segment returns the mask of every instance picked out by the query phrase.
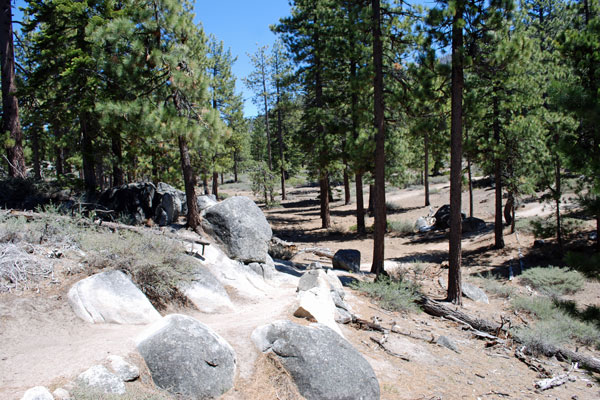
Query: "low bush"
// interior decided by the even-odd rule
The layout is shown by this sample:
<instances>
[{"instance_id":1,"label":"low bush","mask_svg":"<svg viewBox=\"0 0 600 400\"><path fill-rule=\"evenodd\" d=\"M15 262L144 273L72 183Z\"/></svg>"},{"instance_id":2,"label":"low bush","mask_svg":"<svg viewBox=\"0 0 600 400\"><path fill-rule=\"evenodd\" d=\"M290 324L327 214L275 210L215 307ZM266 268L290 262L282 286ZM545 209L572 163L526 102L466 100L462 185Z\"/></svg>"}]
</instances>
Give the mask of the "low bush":
<instances>
[{"instance_id":1,"label":"low bush","mask_svg":"<svg viewBox=\"0 0 600 400\"><path fill-rule=\"evenodd\" d=\"M575 293L583 288L585 281L584 276L579 272L565 268L551 267L537 267L526 270L521 276L521 282L527 284L545 294L552 296L558 296L571 293Z\"/></svg>"},{"instance_id":2,"label":"low bush","mask_svg":"<svg viewBox=\"0 0 600 400\"><path fill-rule=\"evenodd\" d=\"M600 347L600 330L592 324L578 320L559 308L556 301L548 297L537 296L535 297L518 297L513 300L512 305L515 310L526 312L536 317L536 321L529 325L516 328L514 333L522 343L534 352L543 353L552 346L556 347L572 341L584 345Z\"/></svg>"},{"instance_id":3,"label":"low bush","mask_svg":"<svg viewBox=\"0 0 600 400\"><path fill-rule=\"evenodd\" d=\"M496 276L490 273L480 274L476 277L479 283L483 288L486 292L503 298L510 298L515 292L515 288L511 286Z\"/></svg>"},{"instance_id":4,"label":"low bush","mask_svg":"<svg viewBox=\"0 0 600 400\"><path fill-rule=\"evenodd\" d=\"M414 233L414 223L404 220L400 220L398 221L388 221L387 224L387 228L389 232L394 232L402 234Z\"/></svg>"},{"instance_id":5,"label":"low bush","mask_svg":"<svg viewBox=\"0 0 600 400\"><path fill-rule=\"evenodd\" d=\"M419 286L408 280L395 280L388 278L383 278L374 282L356 281L352 284L352 288L362 292L377 301L382 308L393 311L417 311L419 309L415 302L418 298Z\"/></svg>"},{"instance_id":6,"label":"low bush","mask_svg":"<svg viewBox=\"0 0 600 400\"><path fill-rule=\"evenodd\" d=\"M536 238L546 239L556 236L556 218L547 218L535 217L528 220L531 227L531 231ZM561 218L561 231L563 236L567 237L574 233L581 225L581 221L573 218Z\"/></svg>"}]
</instances>

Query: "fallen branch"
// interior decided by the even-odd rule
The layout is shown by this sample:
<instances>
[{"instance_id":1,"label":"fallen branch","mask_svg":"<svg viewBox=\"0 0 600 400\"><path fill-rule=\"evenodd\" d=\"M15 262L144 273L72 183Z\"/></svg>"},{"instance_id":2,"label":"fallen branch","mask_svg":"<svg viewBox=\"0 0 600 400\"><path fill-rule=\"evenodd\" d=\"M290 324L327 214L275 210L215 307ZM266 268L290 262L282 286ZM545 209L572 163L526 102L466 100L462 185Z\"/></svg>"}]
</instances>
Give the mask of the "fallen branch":
<instances>
[{"instance_id":1,"label":"fallen branch","mask_svg":"<svg viewBox=\"0 0 600 400\"><path fill-rule=\"evenodd\" d=\"M324 248L313 247L311 248L305 248L300 250L297 254L308 253L312 253L318 256L324 257L326 258L333 259L334 255L330 249Z\"/></svg>"},{"instance_id":2,"label":"fallen branch","mask_svg":"<svg viewBox=\"0 0 600 400\"><path fill-rule=\"evenodd\" d=\"M515 351L515 357L528 366L532 370L539 373L542 376L550 377L551 373L545 369L537 359L530 357L526 356L524 353L525 346L520 346Z\"/></svg>"},{"instance_id":3,"label":"fallen branch","mask_svg":"<svg viewBox=\"0 0 600 400\"><path fill-rule=\"evenodd\" d=\"M574 363L576 363L580 366L593 372L600 373L600 359L584 355L580 353L565 349L559 348L553 346L549 346L544 349L543 354L549 357L556 356L558 360L564 361L568 361Z\"/></svg>"},{"instance_id":4,"label":"fallen branch","mask_svg":"<svg viewBox=\"0 0 600 400\"><path fill-rule=\"evenodd\" d=\"M535 387L543 391L556 387L560 386L566 383L570 380L575 380L575 378L571 378L569 375L578 368L577 363L572 364L567 373L559 375L555 377L550 378L541 380L535 383Z\"/></svg>"},{"instance_id":5,"label":"fallen branch","mask_svg":"<svg viewBox=\"0 0 600 400\"><path fill-rule=\"evenodd\" d=\"M370 337L371 340L379 345L386 353L390 355L401 359L405 361L409 361L411 360L407 357L398 353L394 352L385 346L385 342L387 341L387 335L384 334L382 338L378 339L374 337Z\"/></svg>"},{"instance_id":6,"label":"fallen branch","mask_svg":"<svg viewBox=\"0 0 600 400\"><path fill-rule=\"evenodd\" d=\"M433 334L432 333L431 338L428 338L421 336L416 335L410 332L405 332L401 330L400 329L398 325L393 325L391 329L391 332L405 336L418 340L421 340L429 343L433 343L435 342L435 338Z\"/></svg>"},{"instance_id":7,"label":"fallen branch","mask_svg":"<svg viewBox=\"0 0 600 400\"><path fill-rule=\"evenodd\" d=\"M389 330L384 328L384 327L376 323L373 323L363 319L353 317L351 324L359 326L356 329L371 330L378 331L384 333L384 334L388 332Z\"/></svg>"}]
</instances>

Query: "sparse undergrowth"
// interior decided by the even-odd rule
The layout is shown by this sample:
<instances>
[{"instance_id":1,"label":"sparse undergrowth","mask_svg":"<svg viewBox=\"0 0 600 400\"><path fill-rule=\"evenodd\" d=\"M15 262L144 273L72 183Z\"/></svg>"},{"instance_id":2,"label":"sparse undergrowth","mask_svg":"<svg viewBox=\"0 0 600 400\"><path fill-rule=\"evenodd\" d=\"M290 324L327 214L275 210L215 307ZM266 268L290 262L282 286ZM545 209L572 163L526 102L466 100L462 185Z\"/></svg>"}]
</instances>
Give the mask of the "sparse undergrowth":
<instances>
[{"instance_id":1,"label":"sparse undergrowth","mask_svg":"<svg viewBox=\"0 0 600 400\"><path fill-rule=\"evenodd\" d=\"M502 298L508 298L512 297L515 292L515 288L505 282L498 277L490 273L485 274L480 274L476 277L478 282L483 288L485 292L495 295Z\"/></svg>"},{"instance_id":2,"label":"sparse undergrowth","mask_svg":"<svg viewBox=\"0 0 600 400\"><path fill-rule=\"evenodd\" d=\"M577 292L583 288L585 281L584 277L580 272L556 267L551 266L547 267L536 267L524 271L520 278L522 282L543 293L550 296L558 296Z\"/></svg>"},{"instance_id":3,"label":"sparse undergrowth","mask_svg":"<svg viewBox=\"0 0 600 400\"><path fill-rule=\"evenodd\" d=\"M417 303L419 286L408 280L396 280L388 278L382 278L374 282L360 281L356 281L352 284L352 288L362 292L377 301L382 308L392 311L399 311L412 312L420 310L416 304Z\"/></svg>"},{"instance_id":4,"label":"sparse undergrowth","mask_svg":"<svg viewBox=\"0 0 600 400\"><path fill-rule=\"evenodd\" d=\"M54 271L52 259L47 258L56 253L56 257L68 250L80 250L85 253L84 264L92 270L115 269L127 271L135 282L157 308L163 307L169 302L182 300L178 287L192 280L195 266L194 260L185 254L183 246L179 243L151 233L141 234L127 231L113 232L97 227L81 217L70 218L60 215L53 209L30 218L5 214L0 217L0 292L35 287L43 280L53 279Z\"/></svg>"}]
</instances>

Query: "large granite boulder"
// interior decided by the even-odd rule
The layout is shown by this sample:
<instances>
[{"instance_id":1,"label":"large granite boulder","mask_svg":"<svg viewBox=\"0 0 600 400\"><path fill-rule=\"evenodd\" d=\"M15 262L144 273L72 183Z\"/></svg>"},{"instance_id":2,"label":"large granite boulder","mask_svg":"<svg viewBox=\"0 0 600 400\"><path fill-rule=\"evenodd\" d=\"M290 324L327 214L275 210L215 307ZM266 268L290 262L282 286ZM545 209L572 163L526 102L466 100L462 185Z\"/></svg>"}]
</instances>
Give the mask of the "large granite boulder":
<instances>
[{"instance_id":1,"label":"large granite boulder","mask_svg":"<svg viewBox=\"0 0 600 400\"><path fill-rule=\"evenodd\" d=\"M21 400L54 400L53 396L47 388L42 386L36 386L26 391Z\"/></svg>"},{"instance_id":2,"label":"large granite boulder","mask_svg":"<svg viewBox=\"0 0 600 400\"><path fill-rule=\"evenodd\" d=\"M204 210L214 205L218 204L218 202L215 195L201 195L196 197L198 209L199 212Z\"/></svg>"},{"instance_id":3,"label":"large granite boulder","mask_svg":"<svg viewBox=\"0 0 600 400\"><path fill-rule=\"evenodd\" d=\"M99 204L113 211L115 216L122 215L126 215L131 217L132 222L139 224L143 223L148 219L154 217L155 211L153 207L153 203L156 191L154 184L150 182L137 182L111 188L103 192L98 199Z\"/></svg>"},{"instance_id":4,"label":"large granite boulder","mask_svg":"<svg viewBox=\"0 0 600 400\"><path fill-rule=\"evenodd\" d=\"M271 352L278 356L280 362L293 378L301 394L308 400L349 399L363 400L380 398L379 383L372 368L359 352L348 342L329 328L320 324L315 324L308 327L281 320L257 328L252 335L252 340L261 352Z\"/></svg>"},{"instance_id":5,"label":"large granite boulder","mask_svg":"<svg viewBox=\"0 0 600 400\"><path fill-rule=\"evenodd\" d=\"M151 373L152 378L156 385L174 394L179 394L197 399L216 398L230 389L233 385L236 363L235 353L229 344L222 338L205 325L193 318L183 315L173 314L165 317L153 325L136 340L137 349L144 359Z\"/></svg>"},{"instance_id":6,"label":"large granite boulder","mask_svg":"<svg viewBox=\"0 0 600 400\"><path fill-rule=\"evenodd\" d=\"M229 257L247 263L255 262L266 263L269 245L272 235L272 230L263 213L253 201L247 197L236 196L227 199L206 209L203 214L202 228L224 246L225 251Z\"/></svg>"},{"instance_id":7,"label":"large granite boulder","mask_svg":"<svg viewBox=\"0 0 600 400\"><path fill-rule=\"evenodd\" d=\"M145 296L123 272L114 270L97 274L84 279L73 285L68 293L68 301L76 315L85 321L92 323L144 324L150 323L160 319L160 315Z\"/></svg>"},{"instance_id":8,"label":"large granite boulder","mask_svg":"<svg viewBox=\"0 0 600 400\"><path fill-rule=\"evenodd\" d=\"M332 262L334 268L346 270L352 272L360 272L360 260L361 256L360 251L351 249L342 249L337 251L334 255Z\"/></svg>"},{"instance_id":9,"label":"large granite boulder","mask_svg":"<svg viewBox=\"0 0 600 400\"><path fill-rule=\"evenodd\" d=\"M233 305L224 287L210 271L204 265L197 265L191 282L187 284L183 285L179 288L189 301L199 310L203 312L210 313L233 311Z\"/></svg>"},{"instance_id":10,"label":"large granite boulder","mask_svg":"<svg viewBox=\"0 0 600 400\"><path fill-rule=\"evenodd\" d=\"M187 205L185 192L176 189L165 183L161 182L157 184L155 196L153 201L154 215L154 221L161 226L169 225L176 221L181 216L187 214Z\"/></svg>"}]
</instances>

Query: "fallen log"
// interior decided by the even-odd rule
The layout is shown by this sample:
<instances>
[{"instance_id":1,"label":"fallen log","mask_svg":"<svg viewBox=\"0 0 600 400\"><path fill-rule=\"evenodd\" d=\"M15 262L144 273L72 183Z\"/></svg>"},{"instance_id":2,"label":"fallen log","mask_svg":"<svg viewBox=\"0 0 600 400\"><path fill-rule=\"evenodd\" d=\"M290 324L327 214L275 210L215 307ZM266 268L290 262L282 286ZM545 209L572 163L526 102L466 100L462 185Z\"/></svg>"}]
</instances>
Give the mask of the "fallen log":
<instances>
[{"instance_id":1,"label":"fallen log","mask_svg":"<svg viewBox=\"0 0 600 400\"><path fill-rule=\"evenodd\" d=\"M447 318L463 324L467 324L475 330L489 333L497 336L499 331L505 331L502 325L493 323L484 319L474 318L460 311L451 309L451 308L426 296L423 295L416 301L426 313L434 316Z\"/></svg>"},{"instance_id":2,"label":"fallen log","mask_svg":"<svg viewBox=\"0 0 600 400\"><path fill-rule=\"evenodd\" d=\"M575 362L570 368L567 373L559 375L558 376L546 379L543 379L535 383L535 387L542 391L550 389L556 387L560 386L566 383L570 380L576 380L569 375L574 371L579 366Z\"/></svg>"},{"instance_id":3,"label":"fallen log","mask_svg":"<svg viewBox=\"0 0 600 400\"><path fill-rule=\"evenodd\" d=\"M334 255L332 251L326 248L322 248L315 247L311 248L305 248L300 250L297 254L308 253L312 253L318 256L327 258L332 259L333 259Z\"/></svg>"},{"instance_id":4,"label":"fallen log","mask_svg":"<svg viewBox=\"0 0 600 400\"><path fill-rule=\"evenodd\" d=\"M600 359L593 357L585 355L581 353L553 346L546 346L543 350L543 354L548 357L556 356L557 359L561 361L565 361L579 364L579 366L588 370L598 373L600 373Z\"/></svg>"}]
</instances>

